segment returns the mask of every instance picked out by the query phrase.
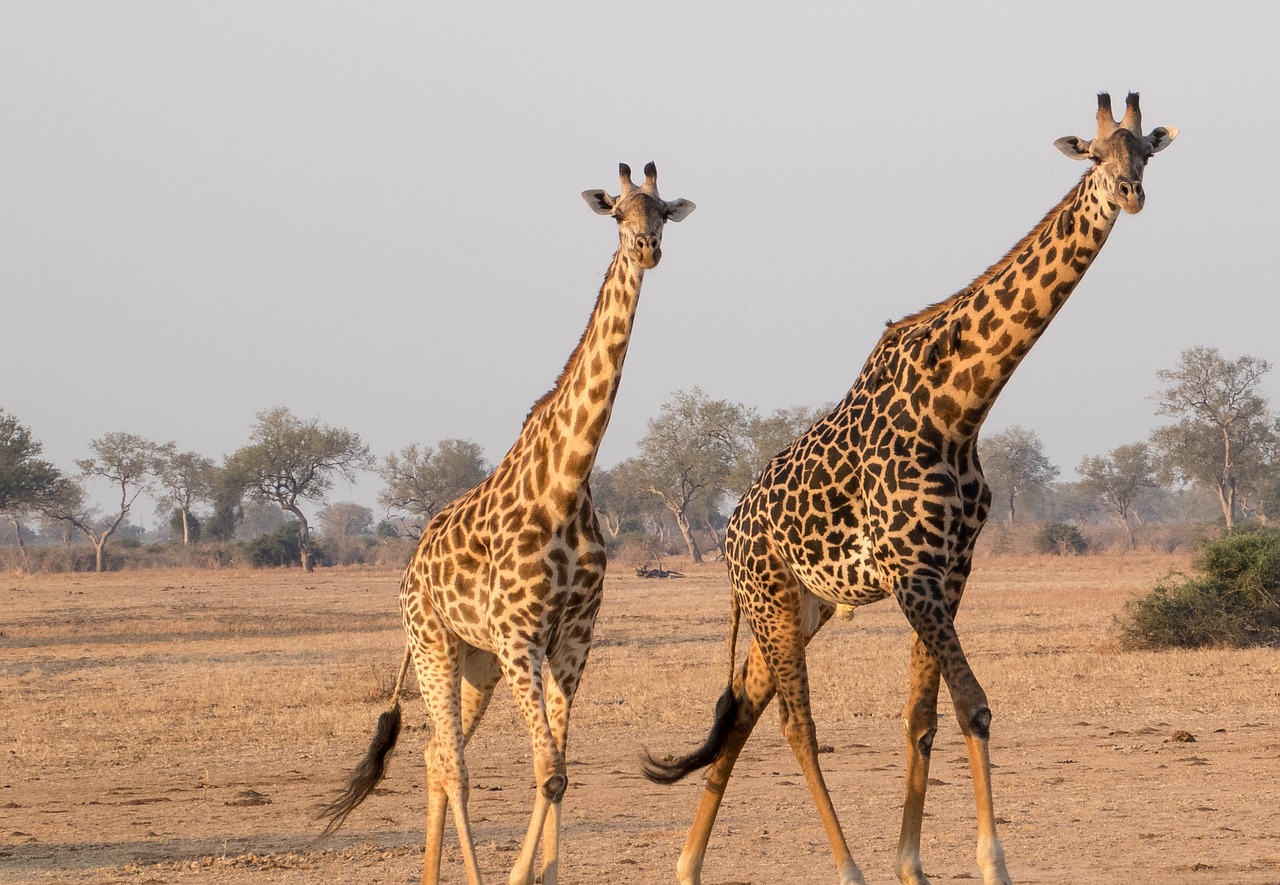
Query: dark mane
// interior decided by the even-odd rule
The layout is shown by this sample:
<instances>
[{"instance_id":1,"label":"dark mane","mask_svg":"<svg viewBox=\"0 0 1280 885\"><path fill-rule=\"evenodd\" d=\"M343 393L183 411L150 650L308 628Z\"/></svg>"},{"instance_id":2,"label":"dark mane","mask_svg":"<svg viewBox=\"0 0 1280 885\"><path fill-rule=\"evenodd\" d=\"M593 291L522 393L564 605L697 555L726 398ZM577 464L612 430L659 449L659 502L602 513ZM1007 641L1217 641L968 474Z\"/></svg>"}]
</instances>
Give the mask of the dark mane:
<instances>
[{"instance_id":1,"label":"dark mane","mask_svg":"<svg viewBox=\"0 0 1280 885\"><path fill-rule=\"evenodd\" d=\"M1065 208L1074 201L1084 184L1087 173L1058 204L1048 211L1042 219L1000 259L989 267L966 287L949 297L926 307L895 322L891 321L882 339L892 333L894 337L906 328L921 322L932 319L959 301L985 286L1006 269L1010 263L1053 224Z\"/></svg>"}]
</instances>

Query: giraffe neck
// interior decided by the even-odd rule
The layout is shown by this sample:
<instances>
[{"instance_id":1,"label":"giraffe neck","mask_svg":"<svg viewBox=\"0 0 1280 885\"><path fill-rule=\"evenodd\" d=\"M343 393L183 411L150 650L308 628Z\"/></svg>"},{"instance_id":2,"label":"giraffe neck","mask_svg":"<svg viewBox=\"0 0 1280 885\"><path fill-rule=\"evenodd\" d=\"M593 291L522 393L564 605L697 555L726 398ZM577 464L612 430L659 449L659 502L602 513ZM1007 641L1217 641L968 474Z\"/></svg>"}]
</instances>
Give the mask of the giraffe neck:
<instances>
[{"instance_id":1,"label":"giraffe neck","mask_svg":"<svg viewBox=\"0 0 1280 885\"><path fill-rule=\"evenodd\" d=\"M620 247L613 257L585 331L552 390L534 404L520 436L507 459L516 458L527 472L528 491L534 496L557 490L574 490L587 482L610 418L629 343L644 273Z\"/></svg>"},{"instance_id":2,"label":"giraffe neck","mask_svg":"<svg viewBox=\"0 0 1280 885\"><path fill-rule=\"evenodd\" d=\"M889 327L878 348L886 351L885 367L893 371L895 388L910 396L911 412L952 438L974 438L1005 384L1068 298L1105 242L1121 210L1102 190L1100 177L1091 169L1070 193L1002 259L961 292Z\"/></svg>"}]
</instances>

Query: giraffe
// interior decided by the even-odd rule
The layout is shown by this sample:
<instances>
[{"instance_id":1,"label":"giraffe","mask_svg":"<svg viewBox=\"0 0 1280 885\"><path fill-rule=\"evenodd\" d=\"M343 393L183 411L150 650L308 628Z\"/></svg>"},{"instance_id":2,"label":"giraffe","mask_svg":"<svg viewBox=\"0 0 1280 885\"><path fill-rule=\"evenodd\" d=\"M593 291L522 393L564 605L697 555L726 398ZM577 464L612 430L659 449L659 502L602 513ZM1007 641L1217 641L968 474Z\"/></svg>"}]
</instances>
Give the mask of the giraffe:
<instances>
[{"instance_id":1,"label":"giraffe","mask_svg":"<svg viewBox=\"0 0 1280 885\"><path fill-rule=\"evenodd\" d=\"M613 407L645 271L659 264L664 223L683 220L696 206L688 200L665 201L658 195L656 166L650 162L642 186L632 183L630 167L620 163L621 193L615 197L600 189L581 194L595 212L617 219L620 239L587 327L552 390L534 404L515 443L488 478L437 514L427 525L400 584L400 605L407 642L390 709L381 715L373 741L342 795L324 809L330 833L377 786L399 732L401 690L411 660L435 730L426 750L428 802L423 883L438 883L445 813L452 806L469 885L482 882L467 810L468 776L463 753L500 679L505 678L526 721L532 745L536 790L530 825L509 880L514 885L533 883L535 855L541 841L541 882L554 885L558 877L559 808L566 786L565 748L570 708L586 663L607 563L588 481Z\"/></svg>"},{"instance_id":2,"label":"giraffe","mask_svg":"<svg viewBox=\"0 0 1280 885\"><path fill-rule=\"evenodd\" d=\"M730 676L705 744L684 757L657 762L647 755L644 771L651 780L668 784L709 764L705 787L677 866L679 883L697 885L716 814L736 759L766 705L778 693L782 731L799 761L834 855L841 885L865 882L845 840L818 763L805 657L805 645L836 610L894 597L913 629L908 702L905 709L906 789L896 860L897 878L908 885L927 885L918 850L931 752L936 731L939 681L945 678L967 747L976 803L979 863L986 885L1008 885L1010 880L995 826L988 749L991 709L958 641L954 621L991 498L975 451L978 432L996 397L1092 263L1121 211L1134 214L1144 206L1143 173L1150 156L1176 138L1177 129L1158 128L1143 136L1138 96L1130 93L1122 122L1114 122L1109 95L1098 95L1097 136L1091 141L1069 136L1054 143L1067 157L1093 162L1076 186L1007 254L957 294L887 327L845 398L769 463L738 504L726 529L725 543L731 587ZM753 633L747 657L735 672L735 644L742 616Z\"/></svg>"}]
</instances>

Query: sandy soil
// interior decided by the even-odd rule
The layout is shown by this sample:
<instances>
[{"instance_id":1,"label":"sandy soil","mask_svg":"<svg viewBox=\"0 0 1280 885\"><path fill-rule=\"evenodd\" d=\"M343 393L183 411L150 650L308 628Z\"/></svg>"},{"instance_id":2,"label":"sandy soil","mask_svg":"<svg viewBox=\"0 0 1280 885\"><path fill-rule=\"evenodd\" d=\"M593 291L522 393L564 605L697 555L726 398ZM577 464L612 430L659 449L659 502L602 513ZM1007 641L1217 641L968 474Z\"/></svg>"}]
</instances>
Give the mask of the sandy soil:
<instances>
[{"instance_id":1,"label":"sandy soil","mask_svg":"<svg viewBox=\"0 0 1280 885\"><path fill-rule=\"evenodd\" d=\"M309 575L291 572L208 571L64 576L0 575L0 883L405 883L420 877L426 716L415 698L387 780L337 835L320 842L312 811L336 790L367 744L401 648L393 572L331 570ZM1120 650L1112 620L1125 600L1183 562L1175 557L1138 556L980 560L958 621L970 658L992 701L996 807L1012 876L1017 883L1280 883L1280 652L1269 650L1149 653ZM574 713L561 868L562 883L668 883L701 786L697 779L664 789L637 776L638 750L678 751L701 740L726 675L727 587L722 566L706 565L676 580L639 580L615 568L597 629L596 645ZM908 630L893 603L879 603L825 629L811 648L814 699L825 772L856 858L870 883L890 883L903 787L900 711L905 698ZM796 764L769 712L746 748L729 789L704 872L707 885L836 881L830 855ZM478 847L488 882L504 882L527 823L533 792L528 742L509 697L500 694L468 753ZM974 859L973 802L963 744L945 696L925 820L924 865L935 883L980 881ZM446 837L446 882L465 881L451 828Z\"/></svg>"}]
</instances>

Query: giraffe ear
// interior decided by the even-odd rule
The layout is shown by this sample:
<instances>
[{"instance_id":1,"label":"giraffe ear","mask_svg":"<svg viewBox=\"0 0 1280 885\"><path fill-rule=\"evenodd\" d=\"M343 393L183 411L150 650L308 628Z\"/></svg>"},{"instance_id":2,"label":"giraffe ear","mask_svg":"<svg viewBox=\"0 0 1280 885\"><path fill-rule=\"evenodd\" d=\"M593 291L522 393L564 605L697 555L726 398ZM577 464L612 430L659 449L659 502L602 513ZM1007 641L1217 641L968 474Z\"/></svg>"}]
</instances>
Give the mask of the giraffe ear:
<instances>
[{"instance_id":1,"label":"giraffe ear","mask_svg":"<svg viewBox=\"0 0 1280 885\"><path fill-rule=\"evenodd\" d=\"M586 202L597 214L604 215L612 215L616 202L605 190L589 190L582 192L582 197Z\"/></svg>"},{"instance_id":2,"label":"giraffe ear","mask_svg":"<svg viewBox=\"0 0 1280 885\"><path fill-rule=\"evenodd\" d=\"M1091 143L1075 136L1065 136L1054 141L1054 146L1069 158L1077 160L1085 160L1092 159L1090 151Z\"/></svg>"},{"instance_id":3,"label":"giraffe ear","mask_svg":"<svg viewBox=\"0 0 1280 885\"><path fill-rule=\"evenodd\" d=\"M682 198L666 203L666 218L668 221L679 222L689 215L696 208L696 204L686 199Z\"/></svg>"},{"instance_id":4,"label":"giraffe ear","mask_svg":"<svg viewBox=\"0 0 1280 885\"><path fill-rule=\"evenodd\" d=\"M1152 149L1152 153L1161 151L1171 143L1178 136L1179 132L1176 127L1159 127L1151 131L1151 132L1146 138Z\"/></svg>"}]
</instances>

